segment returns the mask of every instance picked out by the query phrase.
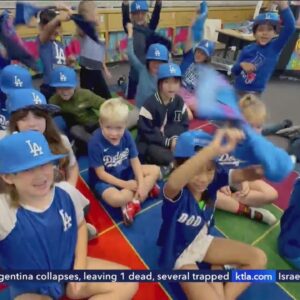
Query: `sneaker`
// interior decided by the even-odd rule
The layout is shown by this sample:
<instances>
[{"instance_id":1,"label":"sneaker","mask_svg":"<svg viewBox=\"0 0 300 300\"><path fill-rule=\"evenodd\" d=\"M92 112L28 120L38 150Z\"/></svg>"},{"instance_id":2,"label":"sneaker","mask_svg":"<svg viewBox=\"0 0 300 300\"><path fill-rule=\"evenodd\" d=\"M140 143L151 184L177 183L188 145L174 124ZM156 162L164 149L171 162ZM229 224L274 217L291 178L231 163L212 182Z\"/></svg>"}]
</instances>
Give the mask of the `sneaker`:
<instances>
[{"instance_id":1,"label":"sneaker","mask_svg":"<svg viewBox=\"0 0 300 300\"><path fill-rule=\"evenodd\" d=\"M275 216L269 211L265 209L262 208L250 207L251 211L251 219L253 219L258 221L263 222L269 225L273 225L275 224L277 220Z\"/></svg>"},{"instance_id":2,"label":"sneaker","mask_svg":"<svg viewBox=\"0 0 300 300\"><path fill-rule=\"evenodd\" d=\"M128 203L122 207L123 223L124 221L125 226L129 226L133 223L135 214L136 214L136 207L134 203L132 202L130 202Z\"/></svg>"},{"instance_id":3,"label":"sneaker","mask_svg":"<svg viewBox=\"0 0 300 300\"><path fill-rule=\"evenodd\" d=\"M135 214L139 213L141 210L141 205L139 200L133 199L132 203L133 203L135 211Z\"/></svg>"},{"instance_id":4,"label":"sneaker","mask_svg":"<svg viewBox=\"0 0 300 300\"><path fill-rule=\"evenodd\" d=\"M149 197L154 198L158 198L158 195L159 197L161 191L159 185L157 184L155 184L152 189L151 189L149 193Z\"/></svg>"},{"instance_id":5,"label":"sneaker","mask_svg":"<svg viewBox=\"0 0 300 300\"><path fill-rule=\"evenodd\" d=\"M98 231L95 227L95 226L90 223L87 223L88 237L88 241L89 241L97 237L98 235Z\"/></svg>"}]
</instances>

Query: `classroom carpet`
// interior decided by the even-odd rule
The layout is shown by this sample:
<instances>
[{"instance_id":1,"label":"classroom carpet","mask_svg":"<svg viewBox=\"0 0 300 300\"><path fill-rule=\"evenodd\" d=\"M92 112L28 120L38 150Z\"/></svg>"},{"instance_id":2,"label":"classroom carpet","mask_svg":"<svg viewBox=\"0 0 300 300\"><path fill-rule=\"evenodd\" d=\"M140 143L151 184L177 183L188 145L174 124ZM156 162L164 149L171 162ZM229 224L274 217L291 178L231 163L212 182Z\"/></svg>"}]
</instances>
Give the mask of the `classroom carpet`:
<instances>
[{"instance_id":1,"label":"classroom carpet","mask_svg":"<svg viewBox=\"0 0 300 300\"><path fill-rule=\"evenodd\" d=\"M97 238L89 242L88 251L89 255L116 262L137 270L150 269L156 270L160 268L157 263L159 254L159 248L156 243L161 223L161 213L162 199L150 199L145 202L141 211L130 228L124 226L120 209L114 209L97 200L88 187L88 162L87 157L80 157L79 162L81 173L81 177L78 183L78 188L90 201L90 208L87 220L95 225L100 232ZM267 269L293 269L278 254L276 245L280 227L279 221L283 211L287 207L290 192L297 174L293 173L284 182L274 185L279 193L279 200L268 207L278 219L277 223L272 226L259 223L221 211L216 211L216 222L215 231L216 235L239 240L258 247L264 250L268 257ZM239 298L239 300L277 300L300 299L300 283L260 283L251 285ZM136 300L162 300L167 299L182 300L186 299L178 284L170 284L166 282L162 284L156 283L141 283L138 292L134 298ZM210 132L214 130L214 125L194 120L191 124L190 129L201 128ZM8 291L4 286L0 286L0 300L10 300Z\"/></svg>"}]
</instances>

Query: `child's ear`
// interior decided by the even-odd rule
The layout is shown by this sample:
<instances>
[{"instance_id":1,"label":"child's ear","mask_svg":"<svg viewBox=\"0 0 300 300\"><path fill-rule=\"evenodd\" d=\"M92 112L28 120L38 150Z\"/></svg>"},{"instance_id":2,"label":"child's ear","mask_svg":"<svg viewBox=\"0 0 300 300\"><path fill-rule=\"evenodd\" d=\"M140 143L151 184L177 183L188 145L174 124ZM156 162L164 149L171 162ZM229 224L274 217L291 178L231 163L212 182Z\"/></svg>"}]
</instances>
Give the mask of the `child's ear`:
<instances>
[{"instance_id":1,"label":"child's ear","mask_svg":"<svg viewBox=\"0 0 300 300\"><path fill-rule=\"evenodd\" d=\"M4 174L6 175L1 175L1 179L7 184L12 185L13 183L12 176L14 175L10 174Z\"/></svg>"}]
</instances>

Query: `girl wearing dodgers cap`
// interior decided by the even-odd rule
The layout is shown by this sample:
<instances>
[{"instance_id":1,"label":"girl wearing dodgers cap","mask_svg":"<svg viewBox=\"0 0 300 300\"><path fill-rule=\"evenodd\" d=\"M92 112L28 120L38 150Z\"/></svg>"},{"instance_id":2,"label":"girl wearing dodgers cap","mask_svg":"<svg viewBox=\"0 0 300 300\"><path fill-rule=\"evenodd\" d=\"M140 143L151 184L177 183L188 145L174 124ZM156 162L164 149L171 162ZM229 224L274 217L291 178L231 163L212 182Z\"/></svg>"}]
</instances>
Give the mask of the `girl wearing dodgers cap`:
<instances>
[{"instance_id":1,"label":"girl wearing dodgers cap","mask_svg":"<svg viewBox=\"0 0 300 300\"><path fill-rule=\"evenodd\" d=\"M8 93L8 101L7 108L10 115L9 128L10 132L20 131L35 130L39 131L44 134L53 152L57 154L68 153L68 156L60 160L57 170L58 171L59 179L64 179L74 186L76 185L79 173L79 170L76 159L69 141L67 137L58 132L50 113L59 111L59 108L55 105L47 104L45 97L39 91L32 89L23 89L21 90L13 90Z\"/></svg>"},{"instance_id":2,"label":"girl wearing dodgers cap","mask_svg":"<svg viewBox=\"0 0 300 300\"><path fill-rule=\"evenodd\" d=\"M54 174L53 163L65 156L63 154L57 155L52 153L45 138L39 131L25 131L4 137L0 142L0 175L5 184L4 189L1 194L0 209L0 267L4 270L40 270L107 269L123 269L123 266L108 261L87 257L87 233L83 210L89 202L79 191L65 181L54 185ZM104 294L112 299L131 299L137 288L136 283L68 283L65 287L64 283L39 281L41 282L15 282L10 284L11 299L58 299L65 294L71 299L80 299L100 296ZM22 248L22 255L19 254Z\"/></svg>"},{"instance_id":3,"label":"girl wearing dodgers cap","mask_svg":"<svg viewBox=\"0 0 300 300\"><path fill-rule=\"evenodd\" d=\"M217 190L229 183L238 189L244 180L255 180L264 176L261 167L249 167L242 170L232 170L228 175L218 167L215 161L218 156L232 151L240 141L244 139L244 135L242 131L235 129L220 129L216 133L214 138L203 131L186 132L179 136L174 153L176 168L171 174L163 189L163 195L164 201L162 209L163 222L159 236L158 243L161 247L160 263L164 269L195 270L204 268L207 263L214 269L219 269L226 264L235 265L240 269L260 269L265 267L266 261L266 256L261 250L237 241L211 236ZM235 299L248 287L249 283L198 283L185 282L180 284L189 299L206 300Z\"/></svg>"}]
</instances>

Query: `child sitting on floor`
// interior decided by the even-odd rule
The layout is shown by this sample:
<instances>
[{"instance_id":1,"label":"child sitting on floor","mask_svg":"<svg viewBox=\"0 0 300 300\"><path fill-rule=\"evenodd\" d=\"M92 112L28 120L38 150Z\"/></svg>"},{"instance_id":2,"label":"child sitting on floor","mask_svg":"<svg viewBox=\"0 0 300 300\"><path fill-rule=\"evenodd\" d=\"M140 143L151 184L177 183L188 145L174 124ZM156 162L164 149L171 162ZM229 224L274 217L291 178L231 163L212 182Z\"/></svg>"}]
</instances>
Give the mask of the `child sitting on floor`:
<instances>
[{"instance_id":1,"label":"child sitting on floor","mask_svg":"<svg viewBox=\"0 0 300 300\"><path fill-rule=\"evenodd\" d=\"M135 216L141 210L140 203L145 201L149 195L156 197L159 193L159 189L156 183L160 175L160 171L158 167L154 165L141 165L135 143L130 133L126 128L128 117L128 107L124 101L118 98L108 100L101 106L99 114L99 123L100 127L93 135L88 144L88 153L90 165L90 178L92 187L95 191L98 197L100 197L112 207L121 207L125 225L131 225Z\"/></svg>"},{"instance_id":2,"label":"child sitting on floor","mask_svg":"<svg viewBox=\"0 0 300 300\"><path fill-rule=\"evenodd\" d=\"M178 136L183 132L188 130L188 122L187 109L181 97L177 95L180 88L181 78L181 71L178 65L171 63L159 65L157 80L158 78L157 92L148 99L141 108L138 124L138 130L137 143L139 154L141 161L155 164L161 166L169 166L173 161L173 154Z\"/></svg>"},{"instance_id":3,"label":"child sitting on floor","mask_svg":"<svg viewBox=\"0 0 300 300\"><path fill-rule=\"evenodd\" d=\"M243 132L236 129L221 129L216 132L213 141L211 136L201 131L186 132L179 136L175 149L175 169L167 180L163 189L163 198L162 215L163 221L159 236L158 243L161 248L160 263L164 270L198 270L203 268L203 262L211 265L211 269L221 269L226 264L234 264L240 269L260 269L266 266L266 256L262 250L240 242L224 238L215 237L211 235L213 223L216 194L219 188L229 183L238 189L244 180L255 180L261 178L263 172L261 168L257 166L247 168L243 170L233 170L229 175L220 169L215 161L218 156L234 150L237 144L243 140L244 136ZM248 287L250 283L210 283L182 282L181 285L188 299L206 300L235 299Z\"/></svg>"},{"instance_id":4,"label":"child sitting on floor","mask_svg":"<svg viewBox=\"0 0 300 300\"><path fill-rule=\"evenodd\" d=\"M66 182L54 183L54 165L56 161L63 158L63 154L56 155L52 153L43 134L37 131L18 132L7 136L0 141L0 175L4 185L0 195L0 268L5 271L28 270L44 271L59 270L63 271L84 270L123 269L124 266L101 259L92 258L87 255L87 229L83 210L89 202L77 189ZM97 283L77 282L15 281L9 283L10 299L60 299L65 295L70 299L89 299L103 297L114 299L132 299L137 290L137 283Z\"/></svg>"},{"instance_id":5,"label":"child sitting on floor","mask_svg":"<svg viewBox=\"0 0 300 300\"><path fill-rule=\"evenodd\" d=\"M245 181L242 184L242 190L235 192L230 190L229 186L224 187L217 193L217 208L250 218L260 222L263 222L272 225L276 223L276 217L271 212L261 207L271 203L278 199L278 192L270 185L262 180L256 180L251 182ZM239 104L242 112L245 118L253 129L260 133L261 133L266 117L266 108L265 104L252 94L248 94L241 99ZM219 164L228 169L239 168L243 168L243 162L235 158L229 154L224 154L219 159Z\"/></svg>"}]
</instances>

